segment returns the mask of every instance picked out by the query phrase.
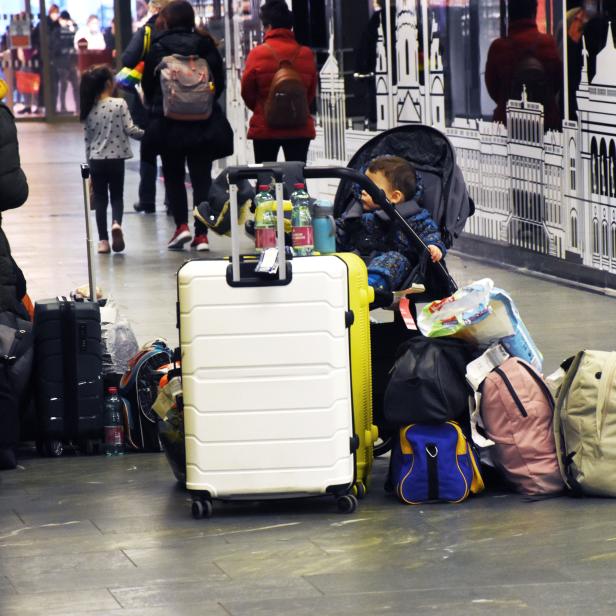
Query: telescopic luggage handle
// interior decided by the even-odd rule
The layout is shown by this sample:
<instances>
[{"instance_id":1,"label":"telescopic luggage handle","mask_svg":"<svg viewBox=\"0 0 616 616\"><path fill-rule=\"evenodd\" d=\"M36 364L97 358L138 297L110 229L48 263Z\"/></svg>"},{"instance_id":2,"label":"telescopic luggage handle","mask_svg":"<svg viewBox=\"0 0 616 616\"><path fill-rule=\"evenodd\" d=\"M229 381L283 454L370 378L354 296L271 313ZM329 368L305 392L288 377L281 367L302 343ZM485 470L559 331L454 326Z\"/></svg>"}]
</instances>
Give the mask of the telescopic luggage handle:
<instances>
[{"instance_id":1,"label":"telescopic luggage handle","mask_svg":"<svg viewBox=\"0 0 616 616\"><path fill-rule=\"evenodd\" d=\"M229 188L229 194L231 225L231 237L232 251L231 260L232 282L237 285L241 284L240 236L238 226L238 184L241 180L258 179L264 174L272 175L275 183L275 192L277 219L278 278L281 285L286 281L290 273L287 268L284 227L283 181L284 175L282 169L272 166L253 165L242 167L233 166L227 169ZM247 284L251 284L248 280Z\"/></svg>"},{"instance_id":2,"label":"telescopic luggage handle","mask_svg":"<svg viewBox=\"0 0 616 616\"><path fill-rule=\"evenodd\" d=\"M86 226L87 253L88 271L90 298L91 301L96 303L98 301L96 287L96 279L93 262L94 258L94 241L92 237L90 206L90 194L88 181L90 178L90 169L88 164L80 164L81 175L83 182L83 190Z\"/></svg>"},{"instance_id":3,"label":"telescopic luggage handle","mask_svg":"<svg viewBox=\"0 0 616 616\"><path fill-rule=\"evenodd\" d=\"M428 251L427 246L399 212L388 200L384 192L377 187L367 176L360 172L346 167L315 167L303 167L303 174L306 179L326 179L331 178L351 181L359 185L385 212L392 222L397 222L400 228L416 247L424 253ZM276 184L277 208L282 209L282 195L285 167L285 163L265 165L255 165L244 167L228 167L228 179L230 187L230 194L234 280L239 278L239 234L233 232L233 228L237 223L238 208L237 203L237 182L243 179L257 179L264 173L271 174ZM283 221L280 210L278 214L278 243L280 279L284 280L286 273L286 263L284 249ZM452 293L457 289L457 285L441 262L433 264L447 282Z\"/></svg>"}]
</instances>

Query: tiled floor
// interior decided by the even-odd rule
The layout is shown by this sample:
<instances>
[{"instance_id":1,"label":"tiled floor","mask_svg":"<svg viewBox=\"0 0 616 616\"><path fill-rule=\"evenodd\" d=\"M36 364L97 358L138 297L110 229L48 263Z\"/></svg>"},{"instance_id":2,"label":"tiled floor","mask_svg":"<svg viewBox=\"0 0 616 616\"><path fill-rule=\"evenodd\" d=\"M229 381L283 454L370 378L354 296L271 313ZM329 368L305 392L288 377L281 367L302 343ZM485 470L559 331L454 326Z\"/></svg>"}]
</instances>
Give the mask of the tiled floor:
<instances>
[{"instance_id":1,"label":"tiled floor","mask_svg":"<svg viewBox=\"0 0 616 616\"><path fill-rule=\"evenodd\" d=\"M115 614L138 615L381 614L440 613L615 614L616 504L611 500L559 498L531 503L516 495L491 492L458 506L401 507L381 491L387 461L377 460L371 491L353 516L340 516L328 500L216 506L212 520L197 522L190 517L188 496L176 486L163 455L133 455L115 459L73 457L45 461L27 453L17 471L0 473L0 614ZM79 164L82 156L81 130L77 125L59 127L20 125L22 155L32 191L27 206L3 215L3 225L35 298L64 294L87 279ZM448 262L459 284L488 275L513 294L528 327L545 354L548 372L579 348L616 349L616 300L454 255ZM131 204L136 191L137 173L127 172L126 254L97 257L100 284L114 296L142 342L162 334L175 344L175 271L188 254L171 254L164 248L173 226L161 210L154 217L132 214ZM225 252L226 243L213 237L212 250Z\"/></svg>"}]
</instances>

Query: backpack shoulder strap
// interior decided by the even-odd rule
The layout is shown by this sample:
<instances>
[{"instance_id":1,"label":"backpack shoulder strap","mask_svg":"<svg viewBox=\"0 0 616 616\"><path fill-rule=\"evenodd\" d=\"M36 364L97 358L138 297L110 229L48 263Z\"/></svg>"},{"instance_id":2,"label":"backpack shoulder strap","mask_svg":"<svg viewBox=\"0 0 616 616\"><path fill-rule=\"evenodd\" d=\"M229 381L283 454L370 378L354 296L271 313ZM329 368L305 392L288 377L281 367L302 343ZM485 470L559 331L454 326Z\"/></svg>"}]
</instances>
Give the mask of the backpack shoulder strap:
<instances>
[{"instance_id":1,"label":"backpack shoulder strap","mask_svg":"<svg viewBox=\"0 0 616 616\"><path fill-rule=\"evenodd\" d=\"M283 61L289 62L292 66L298 58L300 51L301 53L302 46L298 44L296 49L293 55L290 59L281 58L281 56L276 51L273 46L268 43L263 43L270 51L278 63L279 68Z\"/></svg>"},{"instance_id":2,"label":"backpack shoulder strap","mask_svg":"<svg viewBox=\"0 0 616 616\"><path fill-rule=\"evenodd\" d=\"M556 447L557 459L564 482L570 489L574 489L575 483L569 472L567 460L565 458L568 454L567 448L561 423L562 410L573 381L582 359L584 352L583 350L576 355L566 371L566 375L557 395L554 411L553 426Z\"/></svg>"},{"instance_id":3,"label":"backpack shoulder strap","mask_svg":"<svg viewBox=\"0 0 616 616\"><path fill-rule=\"evenodd\" d=\"M142 59L149 53L151 46L152 27L148 24L144 26L143 42Z\"/></svg>"},{"instance_id":4,"label":"backpack shoulder strap","mask_svg":"<svg viewBox=\"0 0 616 616\"><path fill-rule=\"evenodd\" d=\"M264 47L267 47L278 63L280 65L282 61L281 57L280 56L272 46L268 43L264 43Z\"/></svg>"}]
</instances>

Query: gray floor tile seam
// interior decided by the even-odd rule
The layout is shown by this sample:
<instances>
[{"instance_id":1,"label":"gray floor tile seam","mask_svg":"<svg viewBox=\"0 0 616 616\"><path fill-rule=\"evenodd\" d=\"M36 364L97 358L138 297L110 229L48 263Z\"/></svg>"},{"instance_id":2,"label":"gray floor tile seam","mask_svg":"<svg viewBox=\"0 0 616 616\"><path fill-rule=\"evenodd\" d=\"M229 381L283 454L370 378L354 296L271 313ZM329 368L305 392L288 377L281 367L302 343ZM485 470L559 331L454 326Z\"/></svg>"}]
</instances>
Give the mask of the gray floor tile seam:
<instances>
[{"instance_id":1,"label":"gray floor tile seam","mask_svg":"<svg viewBox=\"0 0 616 616\"><path fill-rule=\"evenodd\" d=\"M479 581L472 586L472 592L505 589L544 588L555 588L565 586L568 588L575 586L585 587L597 585L604 586L613 586L614 580L580 580L567 578L561 581L525 582L513 583L486 584ZM401 589L389 588L381 590L364 590L352 593L345 591L339 593L324 590L310 580L310 576L301 576L324 596L331 596L350 595L354 596L361 595L398 594L419 594L446 590L451 591L468 591L469 587L468 583L462 584L458 586L455 581L447 580L446 585ZM410 576L408 584L412 584L412 579Z\"/></svg>"},{"instance_id":2,"label":"gray floor tile seam","mask_svg":"<svg viewBox=\"0 0 616 616\"><path fill-rule=\"evenodd\" d=\"M123 609L123 607L122 605L111 591L109 588L106 588L107 593L108 593L118 606L119 608Z\"/></svg>"}]
</instances>

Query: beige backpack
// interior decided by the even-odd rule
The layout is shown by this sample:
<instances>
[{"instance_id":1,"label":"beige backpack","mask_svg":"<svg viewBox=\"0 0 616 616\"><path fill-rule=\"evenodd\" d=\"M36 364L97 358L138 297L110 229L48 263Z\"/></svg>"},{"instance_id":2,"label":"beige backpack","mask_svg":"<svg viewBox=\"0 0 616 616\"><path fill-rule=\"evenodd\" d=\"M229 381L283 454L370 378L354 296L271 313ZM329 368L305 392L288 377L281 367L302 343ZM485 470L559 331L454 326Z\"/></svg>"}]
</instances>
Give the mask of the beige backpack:
<instances>
[{"instance_id":1,"label":"beige backpack","mask_svg":"<svg viewBox=\"0 0 616 616\"><path fill-rule=\"evenodd\" d=\"M566 373L557 393L554 424L557 451L563 477L569 488L580 494L616 497L616 352L592 351L582 351L562 365Z\"/></svg>"},{"instance_id":2,"label":"beige backpack","mask_svg":"<svg viewBox=\"0 0 616 616\"><path fill-rule=\"evenodd\" d=\"M173 54L164 57L155 70L160 76L160 80L163 99L163 112L165 117L176 120L185 121L196 121L209 119L212 114L215 97L215 88L211 76L209 66L206 60L196 55L185 56L177 54Z\"/></svg>"}]
</instances>

